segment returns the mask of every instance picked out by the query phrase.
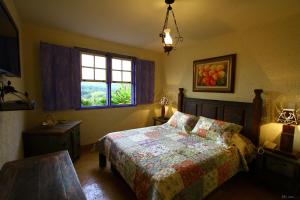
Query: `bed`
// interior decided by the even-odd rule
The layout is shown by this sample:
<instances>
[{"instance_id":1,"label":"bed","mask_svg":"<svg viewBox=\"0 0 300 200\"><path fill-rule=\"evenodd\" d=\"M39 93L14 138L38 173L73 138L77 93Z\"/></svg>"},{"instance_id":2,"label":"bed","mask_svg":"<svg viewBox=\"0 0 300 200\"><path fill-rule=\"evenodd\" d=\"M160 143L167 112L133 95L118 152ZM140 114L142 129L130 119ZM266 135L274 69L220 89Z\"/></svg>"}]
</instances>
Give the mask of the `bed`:
<instances>
[{"instance_id":1,"label":"bed","mask_svg":"<svg viewBox=\"0 0 300 200\"><path fill-rule=\"evenodd\" d=\"M122 177L136 194L137 199L203 199L211 192L237 173L242 170L248 170L247 163L251 155L242 155L240 149L235 145L227 145L220 141L201 137L197 134L190 133L172 125L172 122L161 125L110 133L99 140L99 165L101 168L105 166L107 160L111 161L111 166L118 171ZM178 97L178 111L196 116L204 119L208 118L234 123L244 127L240 133L251 141L252 143L247 140L247 148L251 146L257 145L259 136L259 126L261 115L262 100L261 97L262 90L255 90L255 97L252 103L223 101L189 98L184 96L184 90L180 87Z\"/></svg>"}]
</instances>

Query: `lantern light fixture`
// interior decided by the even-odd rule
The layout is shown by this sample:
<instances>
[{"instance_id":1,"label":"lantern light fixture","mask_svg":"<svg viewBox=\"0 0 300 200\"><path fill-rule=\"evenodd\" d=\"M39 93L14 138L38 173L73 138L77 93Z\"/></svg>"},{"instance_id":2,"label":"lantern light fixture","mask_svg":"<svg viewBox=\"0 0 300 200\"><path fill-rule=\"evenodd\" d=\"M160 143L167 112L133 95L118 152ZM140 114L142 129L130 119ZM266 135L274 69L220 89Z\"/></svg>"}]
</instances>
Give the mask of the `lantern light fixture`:
<instances>
[{"instance_id":1,"label":"lantern light fixture","mask_svg":"<svg viewBox=\"0 0 300 200\"><path fill-rule=\"evenodd\" d=\"M165 0L165 2L168 6L166 16L163 27L162 32L158 35L162 38L162 42L164 47L164 52L168 54L169 56L170 50L171 52L174 48L175 50L178 43L183 41L183 38L180 33L179 30L174 13L173 8L172 10L171 4L173 4L175 0ZM173 41L171 34L171 30L168 24L170 12L172 16L176 30L176 35Z\"/></svg>"}]
</instances>

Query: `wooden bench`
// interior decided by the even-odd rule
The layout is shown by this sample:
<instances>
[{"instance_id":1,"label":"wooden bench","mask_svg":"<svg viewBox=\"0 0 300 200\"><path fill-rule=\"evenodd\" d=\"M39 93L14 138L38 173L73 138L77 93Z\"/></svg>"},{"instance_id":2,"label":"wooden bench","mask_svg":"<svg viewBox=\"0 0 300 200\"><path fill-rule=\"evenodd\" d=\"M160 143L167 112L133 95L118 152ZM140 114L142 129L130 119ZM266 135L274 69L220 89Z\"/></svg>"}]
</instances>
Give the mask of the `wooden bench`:
<instances>
[{"instance_id":1,"label":"wooden bench","mask_svg":"<svg viewBox=\"0 0 300 200\"><path fill-rule=\"evenodd\" d=\"M69 199L76 200L84 200L86 199L69 155L67 151L57 152L28 158L20 160L5 163L0 172L0 200L65 200Z\"/></svg>"}]
</instances>

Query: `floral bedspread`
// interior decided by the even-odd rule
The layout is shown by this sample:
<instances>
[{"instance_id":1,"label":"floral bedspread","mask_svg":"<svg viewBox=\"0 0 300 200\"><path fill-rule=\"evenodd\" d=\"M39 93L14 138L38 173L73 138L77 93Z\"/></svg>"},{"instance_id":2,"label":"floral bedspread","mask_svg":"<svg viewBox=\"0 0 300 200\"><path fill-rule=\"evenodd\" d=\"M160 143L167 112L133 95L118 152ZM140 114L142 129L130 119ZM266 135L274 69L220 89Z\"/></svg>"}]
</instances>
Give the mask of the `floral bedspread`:
<instances>
[{"instance_id":1,"label":"floral bedspread","mask_svg":"<svg viewBox=\"0 0 300 200\"><path fill-rule=\"evenodd\" d=\"M186 199L190 200L197 199L202 199L212 191L243 168L237 148L233 146L229 147L224 143L206 139L193 134L188 134L170 126L167 124L143 128L111 133L99 141L101 148L108 159L116 168L135 193L138 199L155 199L159 200L178 199Z\"/></svg>"}]
</instances>

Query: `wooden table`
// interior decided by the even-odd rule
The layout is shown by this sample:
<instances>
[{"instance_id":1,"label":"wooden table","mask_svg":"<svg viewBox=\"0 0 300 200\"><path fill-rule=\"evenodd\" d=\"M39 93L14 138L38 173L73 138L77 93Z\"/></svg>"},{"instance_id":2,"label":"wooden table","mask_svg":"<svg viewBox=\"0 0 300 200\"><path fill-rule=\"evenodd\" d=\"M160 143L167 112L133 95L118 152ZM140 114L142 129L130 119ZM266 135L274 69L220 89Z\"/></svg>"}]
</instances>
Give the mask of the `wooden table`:
<instances>
[{"instance_id":1,"label":"wooden table","mask_svg":"<svg viewBox=\"0 0 300 200\"><path fill-rule=\"evenodd\" d=\"M86 198L83 192L76 173L69 155L67 151L62 151L53 153L10 162L7 162L2 168L0 172L0 199L3 200L66 200L68 199L73 200L85 200Z\"/></svg>"}]
</instances>

